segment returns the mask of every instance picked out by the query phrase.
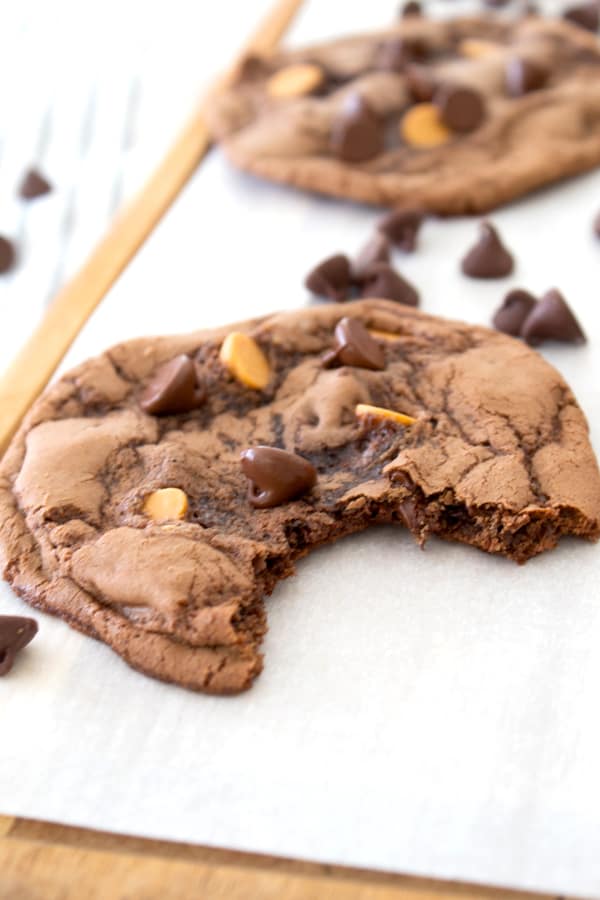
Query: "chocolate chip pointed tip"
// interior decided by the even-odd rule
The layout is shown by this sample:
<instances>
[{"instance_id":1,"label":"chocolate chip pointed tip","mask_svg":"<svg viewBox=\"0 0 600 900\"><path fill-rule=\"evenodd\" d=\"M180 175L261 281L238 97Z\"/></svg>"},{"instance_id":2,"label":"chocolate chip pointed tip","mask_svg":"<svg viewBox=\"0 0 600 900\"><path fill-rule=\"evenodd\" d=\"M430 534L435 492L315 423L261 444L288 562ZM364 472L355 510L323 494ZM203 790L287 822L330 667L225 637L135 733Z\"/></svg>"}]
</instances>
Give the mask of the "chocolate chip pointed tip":
<instances>
[{"instance_id":1,"label":"chocolate chip pointed tip","mask_svg":"<svg viewBox=\"0 0 600 900\"><path fill-rule=\"evenodd\" d=\"M341 302L349 298L352 279L350 262L347 256L343 254L335 254L322 261L310 271L305 280L305 285L310 291L318 296L325 297L336 302Z\"/></svg>"},{"instance_id":2,"label":"chocolate chip pointed tip","mask_svg":"<svg viewBox=\"0 0 600 900\"><path fill-rule=\"evenodd\" d=\"M25 172L20 184L18 192L21 198L27 200L33 200L52 192L52 186L46 177L35 168L31 168Z\"/></svg>"},{"instance_id":3,"label":"chocolate chip pointed tip","mask_svg":"<svg viewBox=\"0 0 600 900\"><path fill-rule=\"evenodd\" d=\"M568 343L581 344L586 342L586 336L582 328L562 294L556 289L550 289L537 303L525 320L521 328L520 334L529 345L538 346L546 340L552 340Z\"/></svg>"},{"instance_id":4,"label":"chocolate chip pointed tip","mask_svg":"<svg viewBox=\"0 0 600 900\"><path fill-rule=\"evenodd\" d=\"M277 448L265 446L258 446L242 451L240 458L240 464L243 472L249 480L248 491L248 499L252 506L259 509L269 508L283 504L299 498L310 491L317 483L317 470L310 462L297 454Z\"/></svg>"},{"instance_id":5,"label":"chocolate chip pointed tip","mask_svg":"<svg viewBox=\"0 0 600 900\"><path fill-rule=\"evenodd\" d=\"M511 274L514 269L514 259L512 255L503 244L496 228L490 222L483 222L480 227L480 235L478 241L467 253L461 263L462 272L469 277L481 279L501 278Z\"/></svg>"},{"instance_id":6,"label":"chocolate chip pointed tip","mask_svg":"<svg viewBox=\"0 0 600 900\"><path fill-rule=\"evenodd\" d=\"M537 301L533 295L522 289L514 289L507 293L502 304L494 315L493 320L494 328L502 333L518 337L524 322L535 306Z\"/></svg>"},{"instance_id":7,"label":"chocolate chip pointed tip","mask_svg":"<svg viewBox=\"0 0 600 900\"><path fill-rule=\"evenodd\" d=\"M11 669L17 654L26 647L37 634L38 626L35 620L27 617L13 616L0 616L0 676L6 675Z\"/></svg>"},{"instance_id":8,"label":"chocolate chip pointed tip","mask_svg":"<svg viewBox=\"0 0 600 900\"><path fill-rule=\"evenodd\" d=\"M414 252L416 248L418 234L425 217L425 211L420 208L405 208L395 210L384 217L377 226L380 233L386 236L393 245L407 253Z\"/></svg>"},{"instance_id":9,"label":"chocolate chip pointed tip","mask_svg":"<svg viewBox=\"0 0 600 900\"><path fill-rule=\"evenodd\" d=\"M419 303L419 294L415 288L389 265L384 263L375 263L365 271L363 281L362 298L377 298L390 300L410 306L416 307Z\"/></svg>"},{"instance_id":10,"label":"chocolate chip pointed tip","mask_svg":"<svg viewBox=\"0 0 600 900\"><path fill-rule=\"evenodd\" d=\"M374 370L383 370L385 366L385 354L381 346L371 335L359 319L350 317L344 317L337 323L334 333L334 348L323 360L324 367L331 367L341 365L352 366Z\"/></svg>"},{"instance_id":11,"label":"chocolate chip pointed tip","mask_svg":"<svg viewBox=\"0 0 600 900\"><path fill-rule=\"evenodd\" d=\"M368 161L381 153L384 147L384 124L368 103L360 94L355 92L347 98L340 113L333 123L330 142L333 154L339 159L349 163L359 163Z\"/></svg>"}]
</instances>

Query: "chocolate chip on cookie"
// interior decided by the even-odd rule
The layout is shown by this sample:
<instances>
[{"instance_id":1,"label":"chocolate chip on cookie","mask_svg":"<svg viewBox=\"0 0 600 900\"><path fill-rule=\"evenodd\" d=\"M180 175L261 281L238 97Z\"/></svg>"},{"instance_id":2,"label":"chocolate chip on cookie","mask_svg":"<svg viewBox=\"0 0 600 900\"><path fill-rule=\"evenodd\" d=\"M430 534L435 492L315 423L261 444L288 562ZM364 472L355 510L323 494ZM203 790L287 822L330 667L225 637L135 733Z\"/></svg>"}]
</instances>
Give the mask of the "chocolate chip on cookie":
<instances>
[{"instance_id":1,"label":"chocolate chip on cookie","mask_svg":"<svg viewBox=\"0 0 600 900\"><path fill-rule=\"evenodd\" d=\"M356 92L347 98L341 112L333 123L331 137L331 150L336 157L350 163L358 163L368 161L382 152L384 145L384 124L367 102Z\"/></svg>"},{"instance_id":2,"label":"chocolate chip on cookie","mask_svg":"<svg viewBox=\"0 0 600 900\"><path fill-rule=\"evenodd\" d=\"M389 263L390 259L390 244L386 236L380 233L376 233L363 247L352 262L352 279L360 283L364 280L365 275L374 263Z\"/></svg>"},{"instance_id":3,"label":"chocolate chip on cookie","mask_svg":"<svg viewBox=\"0 0 600 900\"><path fill-rule=\"evenodd\" d=\"M0 235L0 275L9 272L14 266L16 262L16 250L14 244L8 239Z\"/></svg>"},{"instance_id":4,"label":"chocolate chip on cookie","mask_svg":"<svg viewBox=\"0 0 600 900\"><path fill-rule=\"evenodd\" d=\"M364 272L362 281L363 283L362 296L366 298L382 298L410 306L419 306L419 295L416 289L390 266L384 263L375 263Z\"/></svg>"},{"instance_id":5,"label":"chocolate chip on cookie","mask_svg":"<svg viewBox=\"0 0 600 900\"><path fill-rule=\"evenodd\" d=\"M461 266L463 273L470 277L483 279L504 277L510 274L514 268L514 261L513 257L503 244L496 229L488 222L483 222L480 227L480 235L479 239L462 260Z\"/></svg>"},{"instance_id":6,"label":"chocolate chip on cookie","mask_svg":"<svg viewBox=\"0 0 600 900\"><path fill-rule=\"evenodd\" d=\"M600 10L597 2L586 2L568 8L563 14L564 19L586 30L593 32L597 32L600 24Z\"/></svg>"},{"instance_id":7,"label":"chocolate chip on cookie","mask_svg":"<svg viewBox=\"0 0 600 900\"><path fill-rule=\"evenodd\" d=\"M322 362L325 369L344 365L375 370L385 370L385 355L380 345L369 333L363 324L357 318L344 317L337 323L334 333L334 347L324 355Z\"/></svg>"},{"instance_id":8,"label":"chocolate chip on cookie","mask_svg":"<svg viewBox=\"0 0 600 900\"><path fill-rule=\"evenodd\" d=\"M325 259L309 272L305 280L305 286L313 293L337 302L348 300L352 281L350 260L343 254L337 254Z\"/></svg>"},{"instance_id":9,"label":"chocolate chip on cookie","mask_svg":"<svg viewBox=\"0 0 600 900\"><path fill-rule=\"evenodd\" d=\"M512 336L519 336L524 322L537 303L536 298L527 291L520 289L514 289L507 293L501 306L493 316L493 325L497 330Z\"/></svg>"},{"instance_id":10,"label":"chocolate chip on cookie","mask_svg":"<svg viewBox=\"0 0 600 900\"><path fill-rule=\"evenodd\" d=\"M581 344L586 342L586 337L578 321L562 295L557 289L550 289L535 305L525 320L519 334L531 345L537 346L546 340L554 340L562 342Z\"/></svg>"},{"instance_id":11,"label":"chocolate chip on cookie","mask_svg":"<svg viewBox=\"0 0 600 900\"><path fill-rule=\"evenodd\" d=\"M433 101L439 112L441 120L451 131L461 133L469 133L479 127L485 118L485 105L481 94L474 89L459 85L448 84L439 86L434 95Z\"/></svg>"},{"instance_id":12,"label":"chocolate chip on cookie","mask_svg":"<svg viewBox=\"0 0 600 900\"><path fill-rule=\"evenodd\" d=\"M278 506L297 499L312 490L317 481L317 472L314 466L307 460L295 453L280 449L266 446L258 446L243 451L240 460L242 471L249 480L248 498L252 506L262 509Z\"/></svg>"},{"instance_id":13,"label":"chocolate chip on cookie","mask_svg":"<svg viewBox=\"0 0 600 900\"><path fill-rule=\"evenodd\" d=\"M170 415L189 412L201 406L206 398L206 390L201 382L197 366L187 355L182 354L162 365L154 374L150 382L143 390L140 395L140 406L146 412L152 415Z\"/></svg>"},{"instance_id":14,"label":"chocolate chip on cookie","mask_svg":"<svg viewBox=\"0 0 600 900\"><path fill-rule=\"evenodd\" d=\"M548 78L548 70L536 63L521 57L515 56L508 60L506 67L505 74L507 93L513 97L518 97L535 90L541 89L546 85Z\"/></svg>"},{"instance_id":15,"label":"chocolate chip on cookie","mask_svg":"<svg viewBox=\"0 0 600 900\"><path fill-rule=\"evenodd\" d=\"M30 618L15 616L8 616L0 615L0 676L6 675L11 669L18 652L25 648L35 636L38 630L37 622Z\"/></svg>"},{"instance_id":16,"label":"chocolate chip on cookie","mask_svg":"<svg viewBox=\"0 0 600 900\"><path fill-rule=\"evenodd\" d=\"M389 239L394 246L406 252L412 252L416 249L418 233L426 213L420 208L405 208L396 210L384 217L378 224L378 230Z\"/></svg>"}]
</instances>

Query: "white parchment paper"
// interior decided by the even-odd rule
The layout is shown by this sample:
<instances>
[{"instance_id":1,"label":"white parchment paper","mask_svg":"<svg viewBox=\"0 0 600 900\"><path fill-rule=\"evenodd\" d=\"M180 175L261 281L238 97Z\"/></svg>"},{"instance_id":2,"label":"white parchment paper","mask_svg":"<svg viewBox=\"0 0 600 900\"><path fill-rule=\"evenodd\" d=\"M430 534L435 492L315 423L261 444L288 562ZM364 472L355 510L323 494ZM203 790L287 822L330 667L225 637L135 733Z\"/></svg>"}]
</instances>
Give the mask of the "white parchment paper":
<instances>
[{"instance_id":1,"label":"white parchment paper","mask_svg":"<svg viewBox=\"0 0 600 900\"><path fill-rule=\"evenodd\" d=\"M314 553L270 599L265 671L249 694L225 699L200 696L138 676L107 648L40 614L40 635L0 686L0 811L102 829L348 864L581 895L600 895L600 816L598 767L600 758L600 548L572 540L522 567L471 549L432 541L422 553L403 529L379 528ZM260 183L232 171L213 154L78 338L63 369L129 335L193 329L304 303L303 275L314 262L336 249L353 253L368 236L378 213ZM586 348L552 346L543 351L571 383L589 417L596 449L600 449L600 245L592 235L591 221L600 205L600 174L592 174L508 207L492 216L519 261L514 276L501 282L475 282L461 277L457 262L476 236L476 220L426 223L417 255L395 259L401 271L421 289L424 310L485 324L509 287L520 285L538 293L554 285L562 288L591 338ZM386 21L390 3L343 4L313 3L295 31L303 39ZM2 584L1 612L29 612Z\"/></svg>"}]
</instances>

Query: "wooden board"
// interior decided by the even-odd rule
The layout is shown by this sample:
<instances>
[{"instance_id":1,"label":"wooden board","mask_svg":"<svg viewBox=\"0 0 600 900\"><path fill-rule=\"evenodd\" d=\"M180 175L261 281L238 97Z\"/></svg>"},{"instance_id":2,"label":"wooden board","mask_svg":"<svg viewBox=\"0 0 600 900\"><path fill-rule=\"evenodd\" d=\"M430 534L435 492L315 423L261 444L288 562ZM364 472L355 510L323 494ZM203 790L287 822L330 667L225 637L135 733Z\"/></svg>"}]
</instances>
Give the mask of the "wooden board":
<instances>
[{"instance_id":1,"label":"wooden board","mask_svg":"<svg viewBox=\"0 0 600 900\"><path fill-rule=\"evenodd\" d=\"M251 900L416 900L549 900L545 895L422 879L166 842L151 841L26 820L0 817L0 900L110 900Z\"/></svg>"}]
</instances>

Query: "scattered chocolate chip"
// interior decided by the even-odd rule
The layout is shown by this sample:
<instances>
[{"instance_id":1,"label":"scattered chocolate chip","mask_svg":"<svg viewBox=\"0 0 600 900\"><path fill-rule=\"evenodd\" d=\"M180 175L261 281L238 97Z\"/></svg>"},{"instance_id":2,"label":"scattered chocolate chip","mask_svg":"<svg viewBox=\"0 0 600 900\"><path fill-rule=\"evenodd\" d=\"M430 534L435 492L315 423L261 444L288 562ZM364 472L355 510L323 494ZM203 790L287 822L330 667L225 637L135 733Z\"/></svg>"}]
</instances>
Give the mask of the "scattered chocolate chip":
<instances>
[{"instance_id":1,"label":"scattered chocolate chip","mask_svg":"<svg viewBox=\"0 0 600 900\"><path fill-rule=\"evenodd\" d=\"M401 18L419 17L423 15L423 10L421 4L418 0L408 0L400 7L399 14Z\"/></svg>"},{"instance_id":2,"label":"scattered chocolate chip","mask_svg":"<svg viewBox=\"0 0 600 900\"><path fill-rule=\"evenodd\" d=\"M24 199L35 199L51 192L52 187L48 180L37 170L32 168L27 171L24 175L18 190L19 196Z\"/></svg>"},{"instance_id":3,"label":"scattered chocolate chip","mask_svg":"<svg viewBox=\"0 0 600 900\"><path fill-rule=\"evenodd\" d=\"M317 482L317 472L312 464L297 454L276 448L260 446L242 451L240 462L243 473L249 480L248 499L255 508L270 508L296 499L311 490Z\"/></svg>"},{"instance_id":4,"label":"scattered chocolate chip","mask_svg":"<svg viewBox=\"0 0 600 900\"><path fill-rule=\"evenodd\" d=\"M481 94L473 89L462 86L447 84L439 87L435 92L433 99L435 105L438 109L441 120L448 128L455 132L466 133L473 131L480 126L485 116L485 107Z\"/></svg>"},{"instance_id":5,"label":"scattered chocolate chip","mask_svg":"<svg viewBox=\"0 0 600 900\"><path fill-rule=\"evenodd\" d=\"M385 366L385 355L381 346L369 333L362 323L356 318L345 317L337 323L334 334L334 348L323 357L323 364L325 368L342 365L353 366L375 370L383 370Z\"/></svg>"},{"instance_id":6,"label":"scattered chocolate chip","mask_svg":"<svg viewBox=\"0 0 600 900\"><path fill-rule=\"evenodd\" d=\"M186 355L182 354L159 367L149 384L143 390L139 399L140 407L146 412L152 415L168 415L188 412L197 408L202 405L206 398L205 388L200 381L196 364Z\"/></svg>"},{"instance_id":7,"label":"scattered chocolate chip","mask_svg":"<svg viewBox=\"0 0 600 900\"><path fill-rule=\"evenodd\" d=\"M38 630L37 622L30 618L14 616L0 616L0 676L6 675L11 670L17 653L26 647L34 637Z\"/></svg>"},{"instance_id":8,"label":"scattered chocolate chip","mask_svg":"<svg viewBox=\"0 0 600 900\"><path fill-rule=\"evenodd\" d=\"M403 72L407 64L425 60L428 55L428 47L423 39L416 37L399 37L383 42L378 49L375 64L375 68L386 71Z\"/></svg>"},{"instance_id":9,"label":"scattered chocolate chip","mask_svg":"<svg viewBox=\"0 0 600 900\"><path fill-rule=\"evenodd\" d=\"M416 248L418 232L425 216L424 210L416 208L397 209L386 216L378 223L378 230L389 239L393 245L406 252L413 252Z\"/></svg>"},{"instance_id":10,"label":"scattered chocolate chip","mask_svg":"<svg viewBox=\"0 0 600 900\"><path fill-rule=\"evenodd\" d=\"M507 93L513 97L518 97L541 88L546 84L548 77L548 71L541 66L533 62L520 57L511 57L506 64L505 77Z\"/></svg>"},{"instance_id":11,"label":"scattered chocolate chip","mask_svg":"<svg viewBox=\"0 0 600 900\"><path fill-rule=\"evenodd\" d=\"M555 289L550 289L536 304L521 327L520 335L531 345L537 346L545 340L554 340L571 343L583 343L587 340L585 334L561 293Z\"/></svg>"},{"instance_id":12,"label":"scattered chocolate chip","mask_svg":"<svg viewBox=\"0 0 600 900\"><path fill-rule=\"evenodd\" d=\"M432 99L436 89L436 84L429 73L419 66L413 65L406 66L405 73L407 88L413 101L417 103L430 102Z\"/></svg>"},{"instance_id":13,"label":"scattered chocolate chip","mask_svg":"<svg viewBox=\"0 0 600 900\"><path fill-rule=\"evenodd\" d=\"M9 272L14 266L16 262L16 252L14 244L7 238L0 236L0 275Z\"/></svg>"},{"instance_id":14,"label":"scattered chocolate chip","mask_svg":"<svg viewBox=\"0 0 600 900\"><path fill-rule=\"evenodd\" d=\"M305 286L316 295L326 297L338 303L348 299L351 283L351 268L349 258L342 254L337 254L326 259L317 265L307 276L305 280Z\"/></svg>"},{"instance_id":15,"label":"scattered chocolate chip","mask_svg":"<svg viewBox=\"0 0 600 900\"><path fill-rule=\"evenodd\" d=\"M381 153L384 147L384 141L385 131L383 122L359 94L355 93L348 97L340 114L334 122L331 137L331 150L340 159L347 162L357 163L369 160Z\"/></svg>"},{"instance_id":16,"label":"scattered chocolate chip","mask_svg":"<svg viewBox=\"0 0 600 900\"><path fill-rule=\"evenodd\" d=\"M600 24L600 12L598 4L594 2L575 5L566 9L563 14L564 19L582 28L593 32L597 32Z\"/></svg>"},{"instance_id":17,"label":"scattered chocolate chip","mask_svg":"<svg viewBox=\"0 0 600 900\"><path fill-rule=\"evenodd\" d=\"M536 298L525 290L519 289L514 289L505 296L502 306L495 313L493 319L493 325L497 330L509 335L516 336L520 335L522 325L527 317L535 306L537 302Z\"/></svg>"},{"instance_id":18,"label":"scattered chocolate chip","mask_svg":"<svg viewBox=\"0 0 600 900\"><path fill-rule=\"evenodd\" d=\"M489 222L485 222L480 225L481 230L479 240L468 252L462 261L461 266L463 273L472 278L500 278L508 275L514 270L514 260L512 256L502 243L496 230Z\"/></svg>"},{"instance_id":19,"label":"scattered chocolate chip","mask_svg":"<svg viewBox=\"0 0 600 900\"><path fill-rule=\"evenodd\" d=\"M361 250L352 263L352 278L356 281L361 282L372 265L376 263L389 263L390 259L390 244L386 237L382 234L376 233Z\"/></svg>"},{"instance_id":20,"label":"scattered chocolate chip","mask_svg":"<svg viewBox=\"0 0 600 900\"><path fill-rule=\"evenodd\" d=\"M419 295L415 288L386 263L375 263L364 274L362 296L366 298L378 298L391 300L411 306L418 306L419 300Z\"/></svg>"}]
</instances>

